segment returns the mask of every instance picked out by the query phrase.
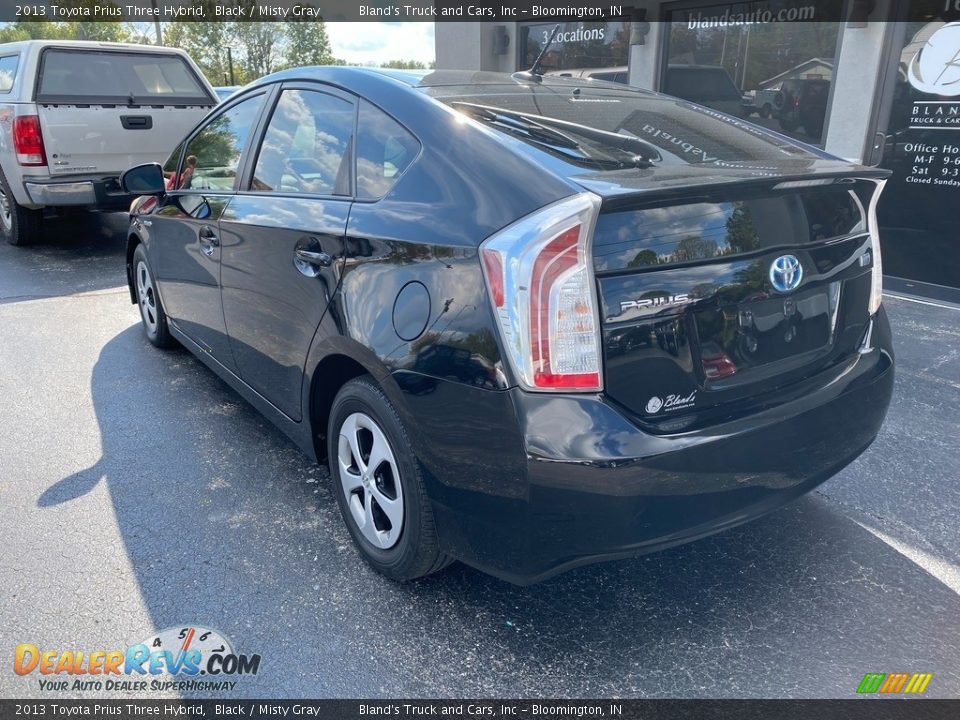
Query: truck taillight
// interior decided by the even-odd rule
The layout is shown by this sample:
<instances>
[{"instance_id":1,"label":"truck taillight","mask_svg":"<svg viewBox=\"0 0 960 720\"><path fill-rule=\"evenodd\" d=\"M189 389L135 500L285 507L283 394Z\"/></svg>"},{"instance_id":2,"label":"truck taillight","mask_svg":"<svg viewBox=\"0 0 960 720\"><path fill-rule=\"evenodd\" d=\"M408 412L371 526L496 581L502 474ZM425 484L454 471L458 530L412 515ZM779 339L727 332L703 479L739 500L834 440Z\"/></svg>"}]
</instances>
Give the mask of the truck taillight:
<instances>
[{"instance_id":1,"label":"truck taillight","mask_svg":"<svg viewBox=\"0 0 960 720\"><path fill-rule=\"evenodd\" d=\"M506 353L521 386L529 390L548 391L597 391L602 390L599 316L590 245L601 199L591 193L582 193L553 204L525 217L486 240L481 246L481 263Z\"/></svg>"},{"instance_id":2,"label":"truck taillight","mask_svg":"<svg viewBox=\"0 0 960 720\"><path fill-rule=\"evenodd\" d=\"M41 130L40 119L36 114L14 117L13 126L13 143L19 166L42 166L47 164Z\"/></svg>"}]
</instances>

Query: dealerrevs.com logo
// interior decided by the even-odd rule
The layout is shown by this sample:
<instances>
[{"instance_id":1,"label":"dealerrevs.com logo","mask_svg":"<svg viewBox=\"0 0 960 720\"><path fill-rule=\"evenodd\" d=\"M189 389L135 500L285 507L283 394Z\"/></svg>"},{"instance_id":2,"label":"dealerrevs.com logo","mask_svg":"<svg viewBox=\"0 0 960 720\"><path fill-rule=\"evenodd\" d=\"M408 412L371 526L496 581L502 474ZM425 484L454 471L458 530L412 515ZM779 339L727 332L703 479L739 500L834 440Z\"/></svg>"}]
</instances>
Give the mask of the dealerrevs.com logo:
<instances>
[{"instance_id":1,"label":"dealerrevs.com logo","mask_svg":"<svg viewBox=\"0 0 960 720\"><path fill-rule=\"evenodd\" d=\"M42 648L35 644L21 643L15 647L13 669L16 674L22 676L37 675L40 690L53 692L94 690L119 691L179 691L190 690L223 692L232 690L236 684L232 677L257 674L261 658L259 654L246 655L236 653L231 642L218 631L194 625L168 628L124 649L83 651Z\"/></svg>"}]
</instances>

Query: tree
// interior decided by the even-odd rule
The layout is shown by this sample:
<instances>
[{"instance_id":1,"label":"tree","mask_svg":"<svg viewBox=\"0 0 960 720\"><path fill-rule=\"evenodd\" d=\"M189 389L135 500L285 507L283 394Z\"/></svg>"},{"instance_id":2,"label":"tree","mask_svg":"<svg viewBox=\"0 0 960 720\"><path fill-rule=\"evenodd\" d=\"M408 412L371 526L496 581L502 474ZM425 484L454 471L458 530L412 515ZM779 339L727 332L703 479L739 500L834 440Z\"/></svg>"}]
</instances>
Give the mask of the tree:
<instances>
[{"instance_id":1,"label":"tree","mask_svg":"<svg viewBox=\"0 0 960 720\"><path fill-rule=\"evenodd\" d=\"M284 24L284 28L286 32L286 46L283 61L283 67L295 67L317 65L334 64L335 60L332 55L330 44L325 25L322 20L305 19Z\"/></svg>"},{"instance_id":2,"label":"tree","mask_svg":"<svg viewBox=\"0 0 960 720\"><path fill-rule=\"evenodd\" d=\"M283 66L283 58L286 42L285 23L244 21L231 24L233 43L240 51L239 63L249 81L276 71ZM256 6L255 2L242 4L249 6Z\"/></svg>"},{"instance_id":3,"label":"tree","mask_svg":"<svg viewBox=\"0 0 960 720\"><path fill-rule=\"evenodd\" d=\"M381 67L386 68L398 69L421 70L427 69L427 65L421 61L413 60L392 60L383 64Z\"/></svg>"}]
</instances>

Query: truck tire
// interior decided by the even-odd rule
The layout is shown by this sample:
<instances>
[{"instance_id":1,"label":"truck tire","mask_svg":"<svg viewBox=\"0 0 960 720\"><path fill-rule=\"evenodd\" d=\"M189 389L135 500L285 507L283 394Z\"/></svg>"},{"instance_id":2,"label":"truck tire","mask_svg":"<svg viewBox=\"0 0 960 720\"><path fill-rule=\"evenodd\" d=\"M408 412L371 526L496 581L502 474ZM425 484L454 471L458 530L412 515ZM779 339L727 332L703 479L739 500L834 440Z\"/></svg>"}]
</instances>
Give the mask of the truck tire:
<instances>
[{"instance_id":1,"label":"truck tire","mask_svg":"<svg viewBox=\"0 0 960 720\"><path fill-rule=\"evenodd\" d=\"M35 242L39 237L42 225L42 211L22 207L15 200L5 175L0 170L0 232L9 244L16 246L23 246Z\"/></svg>"}]
</instances>

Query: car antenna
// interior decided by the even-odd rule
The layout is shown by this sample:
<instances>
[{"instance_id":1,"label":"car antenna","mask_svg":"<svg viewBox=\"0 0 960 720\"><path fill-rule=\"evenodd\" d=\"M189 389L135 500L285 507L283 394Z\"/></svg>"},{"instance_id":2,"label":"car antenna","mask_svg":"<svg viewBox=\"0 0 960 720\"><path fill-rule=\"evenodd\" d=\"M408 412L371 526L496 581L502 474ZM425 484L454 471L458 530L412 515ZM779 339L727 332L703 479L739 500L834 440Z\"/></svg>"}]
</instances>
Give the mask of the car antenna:
<instances>
[{"instance_id":1,"label":"car antenna","mask_svg":"<svg viewBox=\"0 0 960 720\"><path fill-rule=\"evenodd\" d=\"M561 23L557 23L553 28L547 41L529 70L515 73L512 76L517 79L530 80L536 82L542 82L542 77L543 73L540 66L552 44L561 27Z\"/></svg>"}]
</instances>

